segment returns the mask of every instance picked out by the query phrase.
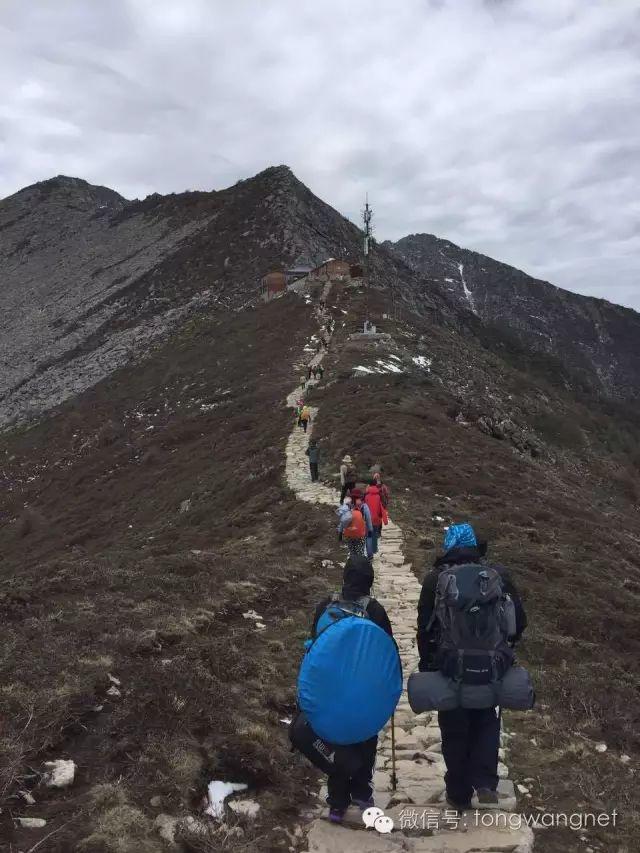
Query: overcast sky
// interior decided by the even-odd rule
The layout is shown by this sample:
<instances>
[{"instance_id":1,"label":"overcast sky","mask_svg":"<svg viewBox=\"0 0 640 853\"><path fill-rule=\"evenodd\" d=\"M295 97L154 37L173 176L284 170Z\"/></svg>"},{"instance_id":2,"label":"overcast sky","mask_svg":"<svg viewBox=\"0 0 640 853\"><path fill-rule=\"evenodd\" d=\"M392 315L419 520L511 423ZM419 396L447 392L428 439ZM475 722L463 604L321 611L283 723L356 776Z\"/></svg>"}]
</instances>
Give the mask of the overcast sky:
<instances>
[{"instance_id":1,"label":"overcast sky","mask_svg":"<svg viewBox=\"0 0 640 853\"><path fill-rule=\"evenodd\" d=\"M62 173L113 187L129 198L149 193L222 188L269 165L285 163L315 192L355 222L368 190L379 240L425 230L503 260L564 287L640 308L640 0L314 0L2 0L0 7L0 198L32 182Z\"/></svg>"}]
</instances>

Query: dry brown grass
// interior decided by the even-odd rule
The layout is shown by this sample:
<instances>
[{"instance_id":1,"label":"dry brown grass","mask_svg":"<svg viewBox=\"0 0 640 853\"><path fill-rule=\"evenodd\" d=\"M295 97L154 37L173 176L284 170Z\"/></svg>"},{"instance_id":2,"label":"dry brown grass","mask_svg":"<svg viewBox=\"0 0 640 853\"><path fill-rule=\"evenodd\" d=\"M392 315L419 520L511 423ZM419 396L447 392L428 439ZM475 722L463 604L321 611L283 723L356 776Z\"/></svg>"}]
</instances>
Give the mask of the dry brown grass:
<instances>
[{"instance_id":1,"label":"dry brown grass","mask_svg":"<svg viewBox=\"0 0 640 853\"><path fill-rule=\"evenodd\" d=\"M314 326L303 303L282 299L277 306L195 324L145 363L111 378L38 427L3 436L0 445L14 489L5 510L11 522L0 533L3 563L0 575L0 608L5 630L0 651L2 734L0 836L15 848L36 843L39 832L16 830L10 816L21 808L14 798L17 780L50 757L72 757L79 767L75 784L60 794L37 788L38 814L48 819L47 853L69 853L74 849L118 853L160 849L151 797L162 797L162 811L176 815L199 814L207 783L214 778L247 782L262 806L259 820L226 837L216 833L209 849L269 849L296 820L299 803L308 801L314 776L304 762L292 759L281 718L290 715L295 697L295 676L316 592L330 583L319 561L327 556L323 510L300 506L283 484L284 446L292 421L283 401L291 385L291 365ZM33 526L19 540L14 532L25 503L51 523ZM241 613L255 608L269 627L261 634ZM108 697L109 673L121 680L121 698ZM275 315L294 331L282 337ZM178 511L185 499L192 501L188 513ZM202 403L217 402L221 405L202 412ZM74 437L67 428L67 413L72 416Z\"/></svg>"}]
</instances>

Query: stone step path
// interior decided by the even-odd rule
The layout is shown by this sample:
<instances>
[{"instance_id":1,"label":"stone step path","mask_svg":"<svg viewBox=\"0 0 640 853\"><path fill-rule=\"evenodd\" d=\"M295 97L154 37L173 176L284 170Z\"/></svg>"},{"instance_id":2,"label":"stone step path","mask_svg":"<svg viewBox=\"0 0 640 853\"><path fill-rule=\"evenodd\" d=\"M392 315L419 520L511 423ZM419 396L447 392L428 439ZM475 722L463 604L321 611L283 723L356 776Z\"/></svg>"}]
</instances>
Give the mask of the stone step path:
<instances>
[{"instance_id":1,"label":"stone step path","mask_svg":"<svg viewBox=\"0 0 640 853\"><path fill-rule=\"evenodd\" d=\"M308 853L395 853L400 850L414 853L531 853L534 833L527 827L520 827L509 812L515 808L514 786L508 779L507 766L501 762L499 771L502 778L499 790L501 811L487 812L470 811L461 816L449 809L444 801L444 765L436 714L413 715L404 692L395 715L397 789L393 792L391 784L391 724L380 735L374 783L375 802L395 823L391 834L380 834L373 828L365 828L359 811L351 807L342 826L335 826L326 821L325 788L319 794L321 802L309 828L307 840ZM384 529L374 564L376 578L374 593L388 611L400 652L406 685L407 676L417 668L418 658L415 636L416 612L421 586L403 555L402 529L391 521ZM319 482L312 484L305 452L318 409L311 409L312 421L306 434L295 424L286 447L286 481L300 500L337 507L338 493ZM294 406L300 394L295 390L287 399L288 406Z\"/></svg>"}]
</instances>

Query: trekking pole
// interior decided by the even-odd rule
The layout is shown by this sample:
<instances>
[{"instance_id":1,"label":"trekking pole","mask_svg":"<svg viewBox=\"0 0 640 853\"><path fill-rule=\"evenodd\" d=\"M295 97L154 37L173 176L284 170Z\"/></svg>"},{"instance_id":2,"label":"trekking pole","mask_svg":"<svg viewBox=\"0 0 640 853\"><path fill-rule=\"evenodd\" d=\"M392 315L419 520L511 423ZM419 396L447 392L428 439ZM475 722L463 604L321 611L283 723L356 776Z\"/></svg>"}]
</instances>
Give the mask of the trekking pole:
<instances>
[{"instance_id":1,"label":"trekking pole","mask_svg":"<svg viewBox=\"0 0 640 853\"><path fill-rule=\"evenodd\" d=\"M391 781L392 791L395 792L397 788L396 763L395 748L395 714L393 714L391 720L391 734L392 756L392 766Z\"/></svg>"}]
</instances>

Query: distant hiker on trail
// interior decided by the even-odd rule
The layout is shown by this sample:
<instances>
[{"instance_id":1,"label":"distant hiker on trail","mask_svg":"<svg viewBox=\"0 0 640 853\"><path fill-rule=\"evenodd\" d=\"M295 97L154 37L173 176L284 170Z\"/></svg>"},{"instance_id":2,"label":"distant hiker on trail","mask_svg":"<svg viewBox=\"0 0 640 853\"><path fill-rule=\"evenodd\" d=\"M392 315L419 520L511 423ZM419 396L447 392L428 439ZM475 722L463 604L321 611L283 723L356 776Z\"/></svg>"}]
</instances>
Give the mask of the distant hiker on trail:
<instances>
[{"instance_id":1,"label":"distant hiker on trail","mask_svg":"<svg viewBox=\"0 0 640 853\"><path fill-rule=\"evenodd\" d=\"M347 492L351 489L355 488L356 482L356 470L353 462L350 456L348 454L343 457L340 469L340 478L341 488L340 503L342 503Z\"/></svg>"},{"instance_id":2,"label":"distant hiker on trail","mask_svg":"<svg viewBox=\"0 0 640 853\"><path fill-rule=\"evenodd\" d=\"M513 646L527 625L526 615L516 589L505 568L482 563L482 558L486 552L486 543L479 545L473 528L468 524L456 524L449 527L444 536L444 554L438 558L424 580L418 606L418 628L419 672L441 671L447 678L453 678L465 685L484 684L501 678L514 662ZM442 739L442 752L447 768L445 776L447 803L457 810L469 809L475 789L478 808L498 808L498 760L501 714L492 707L461 708L437 713ZM512 617L512 629L507 629L502 621L508 605ZM455 604L448 603L446 595L453 585L456 591ZM478 602L480 593L486 598L473 606L458 607L458 601ZM491 638L498 636L497 646Z\"/></svg>"},{"instance_id":3,"label":"distant hiker on trail","mask_svg":"<svg viewBox=\"0 0 640 853\"><path fill-rule=\"evenodd\" d=\"M382 533L382 528L384 524L388 522L388 517L382 502L381 491L381 487L375 482L367 487L365 493L364 500L370 512L372 525L371 544L369 549L372 555L378 552L378 541Z\"/></svg>"},{"instance_id":4,"label":"distant hiker on trail","mask_svg":"<svg viewBox=\"0 0 640 853\"><path fill-rule=\"evenodd\" d=\"M308 365L308 368L307 379L310 379L313 371L314 371L314 369L312 365Z\"/></svg>"},{"instance_id":5,"label":"distant hiker on trail","mask_svg":"<svg viewBox=\"0 0 640 853\"><path fill-rule=\"evenodd\" d=\"M300 425L306 434L308 425L311 419L311 414L308 406L304 405L300 414Z\"/></svg>"},{"instance_id":6,"label":"distant hiker on trail","mask_svg":"<svg viewBox=\"0 0 640 853\"><path fill-rule=\"evenodd\" d=\"M365 524L365 549L368 559L372 561L374 553L377 549L377 542L374 536L374 529L372 517L370 510L364 500L364 495L359 489L351 489L350 494L354 504L354 511L361 511Z\"/></svg>"},{"instance_id":7,"label":"distant hiker on trail","mask_svg":"<svg viewBox=\"0 0 640 853\"><path fill-rule=\"evenodd\" d=\"M346 542L350 555L360 557L365 557L367 530L367 525L362 507L357 507L351 497L346 497L336 512L339 516L338 533L338 538Z\"/></svg>"},{"instance_id":8,"label":"distant hiker on trail","mask_svg":"<svg viewBox=\"0 0 640 853\"><path fill-rule=\"evenodd\" d=\"M303 375L300 377L301 387L304 392L304 390L306 385L307 377Z\"/></svg>"},{"instance_id":9,"label":"distant hiker on trail","mask_svg":"<svg viewBox=\"0 0 640 853\"><path fill-rule=\"evenodd\" d=\"M311 438L307 449L305 452L309 459L310 474L312 482L318 481L318 469L320 454L320 450L315 439Z\"/></svg>"},{"instance_id":10,"label":"distant hiker on trail","mask_svg":"<svg viewBox=\"0 0 640 853\"><path fill-rule=\"evenodd\" d=\"M331 606L356 606L372 621L386 632L389 636L393 636L391 623L383 606L375 598L369 597L373 580L373 570L369 561L365 558L351 555L344 566L342 592L324 599L316 606L311 633L315 638L319 625L322 627L322 619L331 618ZM328 790L329 820L334 823L342 823L347 808L352 804L363 811L374 805L372 781L377 749L377 735L365 741L352 746L356 747L363 764L354 776L349 777L335 773L329 773L327 782Z\"/></svg>"},{"instance_id":11,"label":"distant hiker on trail","mask_svg":"<svg viewBox=\"0 0 640 853\"><path fill-rule=\"evenodd\" d=\"M302 425L301 420L301 415L304 404L302 400L298 400L296 404L295 413L296 420L299 427Z\"/></svg>"},{"instance_id":12,"label":"distant hiker on trail","mask_svg":"<svg viewBox=\"0 0 640 853\"><path fill-rule=\"evenodd\" d=\"M322 365L318 365L317 368L317 373L319 377L320 380L322 380L324 373L324 367L323 369Z\"/></svg>"}]
</instances>

